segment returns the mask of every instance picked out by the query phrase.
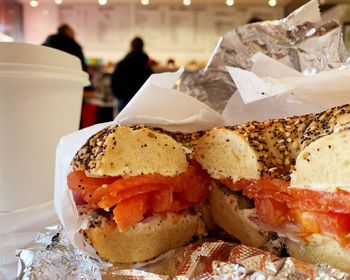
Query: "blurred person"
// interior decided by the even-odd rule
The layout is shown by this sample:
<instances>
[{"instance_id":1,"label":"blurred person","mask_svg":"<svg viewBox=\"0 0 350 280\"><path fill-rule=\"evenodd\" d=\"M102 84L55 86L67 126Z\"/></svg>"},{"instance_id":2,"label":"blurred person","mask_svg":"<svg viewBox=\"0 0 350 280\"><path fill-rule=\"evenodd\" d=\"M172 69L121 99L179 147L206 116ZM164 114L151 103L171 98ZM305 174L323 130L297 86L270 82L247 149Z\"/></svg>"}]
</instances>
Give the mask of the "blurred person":
<instances>
[{"instance_id":1,"label":"blurred person","mask_svg":"<svg viewBox=\"0 0 350 280\"><path fill-rule=\"evenodd\" d=\"M166 63L166 66L168 70L172 70L176 69L176 66L175 59L171 58L169 58Z\"/></svg>"},{"instance_id":2,"label":"blurred person","mask_svg":"<svg viewBox=\"0 0 350 280\"><path fill-rule=\"evenodd\" d=\"M57 32L56 34L49 35L43 44L45 46L55 48L68 53L77 57L80 59L82 65L82 69L86 72L87 72L87 66L85 62L85 58L83 53L82 48L75 40L75 33L71 26L67 24L63 24L58 27Z\"/></svg>"},{"instance_id":3,"label":"blurred person","mask_svg":"<svg viewBox=\"0 0 350 280\"><path fill-rule=\"evenodd\" d=\"M89 72L81 46L76 42L75 37L75 32L71 26L65 23L60 25L57 29L57 33L48 36L43 45L57 49L78 57L80 59L83 71L87 72L89 75L90 82L92 82L92 76ZM80 122L80 129L97 123L98 115L97 106L92 104L86 103L84 96L94 91L94 87L91 85L84 88L84 95L82 99L81 115Z\"/></svg>"},{"instance_id":4,"label":"blurred person","mask_svg":"<svg viewBox=\"0 0 350 280\"><path fill-rule=\"evenodd\" d=\"M122 110L137 92L148 78L153 72L149 64L149 57L143 50L144 45L143 40L139 37L135 37L131 42L130 47L130 51L122 60L117 63L111 78L111 85L112 91L115 97L118 98L118 113Z\"/></svg>"}]
</instances>

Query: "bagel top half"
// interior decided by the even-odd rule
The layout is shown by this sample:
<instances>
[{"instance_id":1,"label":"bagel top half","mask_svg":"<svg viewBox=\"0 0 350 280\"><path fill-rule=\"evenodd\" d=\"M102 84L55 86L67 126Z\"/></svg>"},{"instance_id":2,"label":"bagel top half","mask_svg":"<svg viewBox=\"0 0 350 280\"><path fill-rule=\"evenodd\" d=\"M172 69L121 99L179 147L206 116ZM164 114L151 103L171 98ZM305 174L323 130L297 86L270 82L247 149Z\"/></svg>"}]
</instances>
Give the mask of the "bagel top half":
<instances>
[{"instance_id":1,"label":"bagel top half","mask_svg":"<svg viewBox=\"0 0 350 280\"><path fill-rule=\"evenodd\" d=\"M291 185L298 187L307 187L320 190L330 190L336 187L350 188L350 105L344 105L319 113L262 122L250 122L242 125L231 127L216 128L206 133L198 142L195 149L194 157L209 174L215 179L231 179L235 182L241 179L259 179L265 172L276 178L291 180Z\"/></svg>"},{"instance_id":2,"label":"bagel top half","mask_svg":"<svg viewBox=\"0 0 350 280\"><path fill-rule=\"evenodd\" d=\"M113 125L102 130L91 137L87 142L76 154L71 164L75 170L83 170L93 176L133 176L153 173L157 173L166 176L172 176L185 171L188 165L187 158L191 152L192 143L195 139L199 138L199 134L191 134L173 133L160 129L137 126Z\"/></svg>"}]
</instances>

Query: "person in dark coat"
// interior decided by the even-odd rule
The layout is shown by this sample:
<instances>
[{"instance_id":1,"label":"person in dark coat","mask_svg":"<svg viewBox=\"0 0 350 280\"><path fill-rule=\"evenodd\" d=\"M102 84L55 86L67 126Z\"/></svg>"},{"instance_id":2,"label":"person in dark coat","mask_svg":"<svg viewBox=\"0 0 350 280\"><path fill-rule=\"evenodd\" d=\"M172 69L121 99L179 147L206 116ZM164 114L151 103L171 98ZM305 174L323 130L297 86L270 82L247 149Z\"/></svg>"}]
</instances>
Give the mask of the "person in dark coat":
<instances>
[{"instance_id":1,"label":"person in dark coat","mask_svg":"<svg viewBox=\"0 0 350 280\"><path fill-rule=\"evenodd\" d=\"M75 33L73 29L67 24L63 24L58 27L57 32L56 34L49 35L43 45L61 50L77 57L81 60L82 68L83 70L87 72L87 67L81 46L75 41Z\"/></svg>"},{"instance_id":2,"label":"person in dark coat","mask_svg":"<svg viewBox=\"0 0 350 280\"><path fill-rule=\"evenodd\" d=\"M147 54L143 50L144 45L143 40L139 37L135 37L131 42L131 51L120 61L117 64L112 75L111 82L111 86L114 96L118 98L118 113L122 110L137 92L153 72L148 63L149 58Z\"/></svg>"}]
</instances>

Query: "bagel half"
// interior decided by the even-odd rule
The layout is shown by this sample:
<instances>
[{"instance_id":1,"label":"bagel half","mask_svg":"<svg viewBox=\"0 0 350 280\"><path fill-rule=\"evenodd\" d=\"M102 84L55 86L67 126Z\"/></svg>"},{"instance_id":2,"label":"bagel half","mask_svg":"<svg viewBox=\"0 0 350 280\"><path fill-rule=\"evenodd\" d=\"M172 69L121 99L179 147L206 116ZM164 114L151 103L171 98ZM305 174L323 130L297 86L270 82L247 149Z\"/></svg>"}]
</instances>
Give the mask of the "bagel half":
<instances>
[{"instance_id":1,"label":"bagel half","mask_svg":"<svg viewBox=\"0 0 350 280\"><path fill-rule=\"evenodd\" d=\"M347 265L337 265L336 257L347 258L347 244L343 241L350 232L345 229L350 211L350 174L350 105L343 105L320 113L261 122L251 122L239 126L216 128L208 132L199 140L193 156L218 184L224 184L238 195L238 190L252 200L256 207L256 212L252 211L247 220L257 222L254 235L258 236L265 229L263 236L269 236L268 231L276 232L289 240L287 248L291 255L306 261L312 258L312 250L321 256L313 260L329 263L348 271ZM237 221L243 216L236 210L237 206L229 200L210 199L214 219L222 228L247 245L253 244L249 238L254 227L247 228ZM318 233L332 240L329 244L337 244L341 250L332 250L329 254L321 253L328 245L316 241L310 244L309 236ZM226 223L221 221L222 209L228 209L232 209ZM311 257L303 259L301 251L295 248L304 248ZM212 189L209 197L217 196L218 189ZM344 263L340 258L338 263ZM325 221L331 221L327 225Z\"/></svg>"},{"instance_id":2,"label":"bagel half","mask_svg":"<svg viewBox=\"0 0 350 280\"><path fill-rule=\"evenodd\" d=\"M80 149L74 158L72 164L76 170L83 170L94 176L132 176L145 174L156 173L167 176L171 176L185 171L188 165L183 145L168 135L156 131L145 127L115 126L111 126L99 132L90 138L86 144Z\"/></svg>"},{"instance_id":3,"label":"bagel half","mask_svg":"<svg viewBox=\"0 0 350 280\"><path fill-rule=\"evenodd\" d=\"M89 227L83 231L85 235L101 257L112 262L125 263L146 261L172 249L188 244L192 239L205 229L204 223L196 213L188 211L180 213L167 213L164 215L155 215L145 219L145 220L122 232L119 231L115 223L107 218L100 218L98 222L90 219Z\"/></svg>"},{"instance_id":4,"label":"bagel half","mask_svg":"<svg viewBox=\"0 0 350 280\"><path fill-rule=\"evenodd\" d=\"M302 150L318 139L319 139L331 134L330 138L339 138L338 133L336 133L350 128L350 105L343 105L345 106L336 107L320 113L261 122L250 122L239 126L216 128L206 133L198 142L195 149L194 157L209 173L213 179L222 179L231 178L234 182L243 179L259 179L263 172L271 175L276 178L282 178L289 179L296 163L297 158Z\"/></svg>"},{"instance_id":5,"label":"bagel half","mask_svg":"<svg viewBox=\"0 0 350 280\"><path fill-rule=\"evenodd\" d=\"M67 177L69 186L91 210L86 214L83 210L86 206L77 206L82 218L90 221L88 228L82 228L82 232L87 240L102 258L111 262L118 262L123 263L145 261L155 257L171 249L185 245L195 237L205 234L205 227L200 213L195 212L194 207L204 201L211 182L209 176L191 158L193 143L199 138L200 134L185 134L169 132L161 129L138 126L113 125L102 130L91 137L76 154L72 162L72 171Z\"/></svg>"},{"instance_id":6,"label":"bagel half","mask_svg":"<svg viewBox=\"0 0 350 280\"><path fill-rule=\"evenodd\" d=\"M293 257L308 263L317 264L327 263L344 271L350 272L350 254L349 249L345 249L336 241L332 239L325 236L326 237L318 237L316 242L308 244L303 244L290 240L286 240L286 247L289 254Z\"/></svg>"}]
</instances>

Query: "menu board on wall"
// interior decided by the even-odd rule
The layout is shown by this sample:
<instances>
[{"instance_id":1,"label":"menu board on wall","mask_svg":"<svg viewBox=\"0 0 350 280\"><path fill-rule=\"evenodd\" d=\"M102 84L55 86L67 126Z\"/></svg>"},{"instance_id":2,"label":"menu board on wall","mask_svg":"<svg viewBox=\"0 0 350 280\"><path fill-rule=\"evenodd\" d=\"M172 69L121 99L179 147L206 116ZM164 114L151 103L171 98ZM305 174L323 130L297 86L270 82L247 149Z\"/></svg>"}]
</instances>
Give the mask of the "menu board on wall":
<instances>
[{"instance_id":1,"label":"menu board on wall","mask_svg":"<svg viewBox=\"0 0 350 280\"><path fill-rule=\"evenodd\" d=\"M130 6L128 5L119 4L108 7L99 7L98 22L97 40L96 44L112 47L117 47L124 44L120 42L126 42L129 38L129 34L131 30L130 13Z\"/></svg>"},{"instance_id":2,"label":"menu board on wall","mask_svg":"<svg viewBox=\"0 0 350 280\"><path fill-rule=\"evenodd\" d=\"M193 51L203 50L205 38L204 38L206 33L205 26L206 28L205 19L205 13L200 11L192 10L188 10L174 9L169 11L168 15L170 27L169 34L169 43L172 48L182 47L186 50Z\"/></svg>"},{"instance_id":3,"label":"menu board on wall","mask_svg":"<svg viewBox=\"0 0 350 280\"><path fill-rule=\"evenodd\" d=\"M147 51L169 55L176 54L189 54L195 56L199 54L206 55L210 54L219 38L238 25L245 24L252 16L261 15L265 18L273 18L274 14L270 8L253 7L249 10L240 8L220 6L198 5L189 7L168 5L148 6L126 3L115 3L104 6L100 6L96 4L73 4L60 6L59 11L60 22L65 22L72 25L77 34L77 40L84 46L84 50L91 53L98 53L103 55L107 53L125 53L129 47L130 40L137 35L142 37L145 41Z\"/></svg>"},{"instance_id":4,"label":"menu board on wall","mask_svg":"<svg viewBox=\"0 0 350 280\"><path fill-rule=\"evenodd\" d=\"M77 39L85 45L92 47L107 48L125 48L125 44L130 40L132 36L138 35L146 39L148 46L153 49L169 50L169 51L181 49L191 51L203 50L208 32L206 27L208 27L206 13L204 9L189 10L190 9L173 8L165 6L148 8L137 8L131 5L125 4L114 4L107 7L101 7L89 4L83 5L70 5L61 7L59 11L60 21L69 23L76 29Z\"/></svg>"},{"instance_id":5,"label":"menu board on wall","mask_svg":"<svg viewBox=\"0 0 350 280\"><path fill-rule=\"evenodd\" d=\"M214 34L218 37L223 35L229 31L232 30L233 27L237 25L237 20L234 15L234 12L231 10L219 9L215 9L213 12L213 22Z\"/></svg>"},{"instance_id":6,"label":"menu board on wall","mask_svg":"<svg viewBox=\"0 0 350 280\"><path fill-rule=\"evenodd\" d=\"M91 48L125 48L125 43L129 38L129 34L131 30L130 11L130 5L124 4L117 4L106 7L102 7L94 5L87 4L85 5L70 5L61 7L59 11L59 17L61 22L65 22L72 25L72 27L76 30L77 40L90 47Z\"/></svg>"},{"instance_id":7,"label":"menu board on wall","mask_svg":"<svg viewBox=\"0 0 350 280\"><path fill-rule=\"evenodd\" d=\"M155 49L159 47L165 47L168 41L167 22L167 11L161 8L147 8L145 9L135 9L135 18L133 35L140 36L147 39L147 45L151 48Z\"/></svg>"}]
</instances>

